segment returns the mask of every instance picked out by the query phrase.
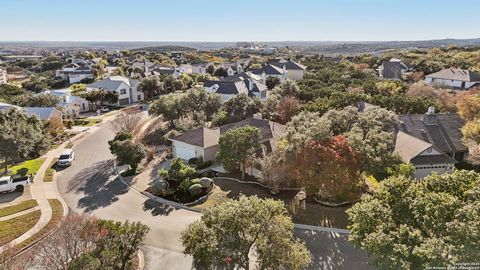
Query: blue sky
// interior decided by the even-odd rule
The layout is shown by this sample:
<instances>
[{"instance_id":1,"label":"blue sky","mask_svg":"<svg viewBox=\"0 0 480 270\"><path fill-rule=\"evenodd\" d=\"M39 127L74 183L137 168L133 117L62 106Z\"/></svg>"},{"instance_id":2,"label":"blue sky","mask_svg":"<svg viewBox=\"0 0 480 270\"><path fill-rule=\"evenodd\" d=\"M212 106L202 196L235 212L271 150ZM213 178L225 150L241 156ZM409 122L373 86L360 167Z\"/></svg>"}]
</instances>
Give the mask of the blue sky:
<instances>
[{"instance_id":1,"label":"blue sky","mask_svg":"<svg viewBox=\"0 0 480 270\"><path fill-rule=\"evenodd\" d=\"M167 0L4 0L0 0L0 40L5 41L209 41L304 41L416 40L444 38L469 38L480 37L480 0L281 0Z\"/></svg>"}]
</instances>

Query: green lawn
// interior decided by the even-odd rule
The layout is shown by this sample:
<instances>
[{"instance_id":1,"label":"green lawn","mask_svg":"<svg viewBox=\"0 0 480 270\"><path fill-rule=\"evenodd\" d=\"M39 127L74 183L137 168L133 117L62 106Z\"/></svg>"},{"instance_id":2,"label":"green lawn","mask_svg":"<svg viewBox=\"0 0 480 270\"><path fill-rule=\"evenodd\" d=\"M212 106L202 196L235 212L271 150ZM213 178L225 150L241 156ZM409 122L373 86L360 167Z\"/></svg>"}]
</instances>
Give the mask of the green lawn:
<instances>
[{"instance_id":1,"label":"green lawn","mask_svg":"<svg viewBox=\"0 0 480 270\"><path fill-rule=\"evenodd\" d=\"M61 220L63 216L63 207L61 203L58 199L48 199L49 202L52 209L52 217L45 227L44 227L39 231L31 237L22 242L16 246L14 247L19 250L24 248L41 238L43 237L53 230Z\"/></svg>"},{"instance_id":2,"label":"green lawn","mask_svg":"<svg viewBox=\"0 0 480 270\"><path fill-rule=\"evenodd\" d=\"M18 204L6 207L0 209L0 217L8 216L37 206L38 204L35 200L31 199L33 200L29 200L18 203Z\"/></svg>"},{"instance_id":3,"label":"green lawn","mask_svg":"<svg viewBox=\"0 0 480 270\"><path fill-rule=\"evenodd\" d=\"M35 211L27 214L11 219L3 221L0 221L0 247L6 244L20 236L26 232L30 229L37 223L39 219L41 214L40 209Z\"/></svg>"},{"instance_id":4,"label":"green lawn","mask_svg":"<svg viewBox=\"0 0 480 270\"><path fill-rule=\"evenodd\" d=\"M8 167L9 171L10 171L9 175L14 175L19 174L22 176L24 176L32 174L36 174L40 167L43 163L45 160L45 158L36 158L38 159L28 160L23 163L17 165L11 166Z\"/></svg>"},{"instance_id":5,"label":"green lawn","mask_svg":"<svg viewBox=\"0 0 480 270\"><path fill-rule=\"evenodd\" d=\"M46 171L43 180L45 182L49 182L53 181L53 177L55 173L55 169L58 158L54 158L51 163L49 167Z\"/></svg>"}]
</instances>

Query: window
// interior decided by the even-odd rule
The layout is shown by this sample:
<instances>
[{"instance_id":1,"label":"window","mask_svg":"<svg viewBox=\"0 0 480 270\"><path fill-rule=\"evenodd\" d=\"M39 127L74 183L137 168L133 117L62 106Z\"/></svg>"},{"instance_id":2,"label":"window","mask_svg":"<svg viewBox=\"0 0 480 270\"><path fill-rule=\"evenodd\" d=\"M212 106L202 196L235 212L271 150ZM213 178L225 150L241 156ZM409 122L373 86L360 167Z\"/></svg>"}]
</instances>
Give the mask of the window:
<instances>
[{"instance_id":1,"label":"window","mask_svg":"<svg viewBox=\"0 0 480 270\"><path fill-rule=\"evenodd\" d=\"M125 95L126 93L126 89L121 89L120 92L121 95Z\"/></svg>"},{"instance_id":2,"label":"window","mask_svg":"<svg viewBox=\"0 0 480 270\"><path fill-rule=\"evenodd\" d=\"M0 181L0 185L3 185L8 184L8 181Z\"/></svg>"},{"instance_id":3,"label":"window","mask_svg":"<svg viewBox=\"0 0 480 270\"><path fill-rule=\"evenodd\" d=\"M138 95L137 98L138 102L139 101L143 100L141 99L141 95Z\"/></svg>"}]
</instances>

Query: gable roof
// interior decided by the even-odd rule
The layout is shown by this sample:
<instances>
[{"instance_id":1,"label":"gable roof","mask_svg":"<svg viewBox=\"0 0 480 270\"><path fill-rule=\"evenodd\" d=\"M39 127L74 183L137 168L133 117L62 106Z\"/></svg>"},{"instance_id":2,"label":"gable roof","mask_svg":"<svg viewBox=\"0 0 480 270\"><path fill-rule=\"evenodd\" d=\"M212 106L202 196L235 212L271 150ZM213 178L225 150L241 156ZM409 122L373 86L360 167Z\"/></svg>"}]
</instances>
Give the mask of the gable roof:
<instances>
[{"instance_id":1,"label":"gable roof","mask_svg":"<svg viewBox=\"0 0 480 270\"><path fill-rule=\"evenodd\" d=\"M201 127L179 135L170 139L173 140L178 141L197 146L207 148L218 144L219 138L220 136L219 129L210 129Z\"/></svg>"},{"instance_id":2,"label":"gable roof","mask_svg":"<svg viewBox=\"0 0 480 270\"><path fill-rule=\"evenodd\" d=\"M40 118L38 119L45 120L49 120L53 113L56 112L60 113L56 108L52 107L23 107L23 109L26 113L34 115L35 115Z\"/></svg>"},{"instance_id":3,"label":"gable roof","mask_svg":"<svg viewBox=\"0 0 480 270\"><path fill-rule=\"evenodd\" d=\"M204 83L204 87L208 87L208 88L212 87L216 85L219 86L215 93L228 95L231 94L241 94L243 93L248 94L248 89L243 82L244 81L220 81L214 80L216 81L210 80L212 81L205 81Z\"/></svg>"},{"instance_id":4,"label":"gable roof","mask_svg":"<svg viewBox=\"0 0 480 270\"><path fill-rule=\"evenodd\" d=\"M284 65L287 70L306 70L306 67L298 63L291 60L279 60L275 61L271 61L267 63L270 64L282 69L283 69Z\"/></svg>"},{"instance_id":5,"label":"gable roof","mask_svg":"<svg viewBox=\"0 0 480 270\"><path fill-rule=\"evenodd\" d=\"M245 85L250 92L260 92L267 91L268 87L254 78L249 74L245 72L244 72L239 73L239 74L227 77L221 79L221 81L227 81L231 82L242 81L246 84ZM249 80L253 81L252 82L252 89L249 89Z\"/></svg>"},{"instance_id":6,"label":"gable roof","mask_svg":"<svg viewBox=\"0 0 480 270\"><path fill-rule=\"evenodd\" d=\"M401 122L400 130L408 134L431 144L444 153L461 152L467 151L467 147L462 142L462 136L461 129L464 124L464 120L457 114L437 114L433 113L431 114L416 114L400 115L399 118Z\"/></svg>"},{"instance_id":7,"label":"gable roof","mask_svg":"<svg viewBox=\"0 0 480 270\"><path fill-rule=\"evenodd\" d=\"M220 135L231 129L247 126L252 126L260 129L260 143L261 143L267 146L267 150L273 148L276 141L278 139L285 133L285 126L278 123L263 119L248 118L239 122L225 125L215 129L210 129L202 127L192 130L171 138L172 141L177 141L192 145L206 148L212 146L217 145L219 141Z\"/></svg>"},{"instance_id":8,"label":"gable roof","mask_svg":"<svg viewBox=\"0 0 480 270\"><path fill-rule=\"evenodd\" d=\"M394 61L383 61L380 70L383 77L383 78L392 79L401 79L401 70L407 70L410 68L402 62Z\"/></svg>"},{"instance_id":9,"label":"gable roof","mask_svg":"<svg viewBox=\"0 0 480 270\"><path fill-rule=\"evenodd\" d=\"M139 81L134 79L130 79L122 76L112 76L105 79L90 84L85 87L90 88L100 88L108 90L116 90L123 83L130 87L136 87L139 83Z\"/></svg>"},{"instance_id":10,"label":"gable roof","mask_svg":"<svg viewBox=\"0 0 480 270\"><path fill-rule=\"evenodd\" d=\"M253 74L257 74L260 75L264 73L267 75L283 75L284 73L283 69L273 65L269 64L267 64L259 69L255 70L252 71Z\"/></svg>"},{"instance_id":11,"label":"gable roof","mask_svg":"<svg viewBox=\"0 0 480 270\"><path fill-rule=\"evenodd\" d=\"M451 68L447 69L445 69L435 73L427 75L426 78L435 78L439 79L452 80L470 82L475 82L480 81L480 73L467 70Z\"/></svg>"},{"instance_id":12,"label":"gable roof","mask_svg":"<svg viewBox=\"0 0 480 270\"><path fill-rule=\"evenodd\" d=\"M6 103L4 103L0 102L0 110L8 109L13 108L17 109L21 109L21 107L14 105Z\"/></svg>"}]
</instances>

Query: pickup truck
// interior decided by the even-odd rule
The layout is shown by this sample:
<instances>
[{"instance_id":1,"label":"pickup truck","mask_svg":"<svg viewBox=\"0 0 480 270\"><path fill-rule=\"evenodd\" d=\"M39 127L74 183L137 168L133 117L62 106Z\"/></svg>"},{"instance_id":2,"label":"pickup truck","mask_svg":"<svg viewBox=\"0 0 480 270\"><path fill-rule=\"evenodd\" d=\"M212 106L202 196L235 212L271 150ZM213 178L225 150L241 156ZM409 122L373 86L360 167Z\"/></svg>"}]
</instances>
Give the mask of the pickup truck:
<instances>
[{"instance_id":1,"label":"pickup truck","mask_svg":"<svg viewBox=\"0 0 480 270\"><path fill-rule=\"evenodd\" d=\"M0 192L7 192L16 191L23 192L24 189L31 181L29 176L22 177L2 176L4 177L0 177Z\"/></svg>"}]
</instances>

